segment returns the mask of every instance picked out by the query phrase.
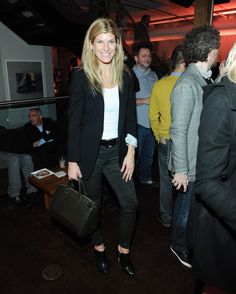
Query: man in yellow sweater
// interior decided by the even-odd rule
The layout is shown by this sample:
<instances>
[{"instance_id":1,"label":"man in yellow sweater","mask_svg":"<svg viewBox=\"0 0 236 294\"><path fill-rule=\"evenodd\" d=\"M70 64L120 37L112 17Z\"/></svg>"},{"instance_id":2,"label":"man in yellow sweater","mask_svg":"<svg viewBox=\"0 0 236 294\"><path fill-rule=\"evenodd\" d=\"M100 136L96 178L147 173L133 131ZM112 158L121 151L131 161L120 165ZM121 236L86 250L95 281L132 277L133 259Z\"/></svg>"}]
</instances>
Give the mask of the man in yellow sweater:
<instances>
[{"instance_id":1,"label":"man in yellow sweater","mask_svg":"<svg viewBox=\"0 0 236 294\"><path fill-rule=\"evenodd\" d=\"M158 143L158 160L160 179L160 215L158 219L164 227L171 227L173 204L173 197L172 178L168 170L168 151L170 135L169 134L169 130L171 122L170 105L170 96L175 84L179 77L185 69L185 65L182 53L182 47L178 46L173 51L170 62L171 74L155 82L150 96L149 117L151 128Z\"/></svg>"}]
</instances>

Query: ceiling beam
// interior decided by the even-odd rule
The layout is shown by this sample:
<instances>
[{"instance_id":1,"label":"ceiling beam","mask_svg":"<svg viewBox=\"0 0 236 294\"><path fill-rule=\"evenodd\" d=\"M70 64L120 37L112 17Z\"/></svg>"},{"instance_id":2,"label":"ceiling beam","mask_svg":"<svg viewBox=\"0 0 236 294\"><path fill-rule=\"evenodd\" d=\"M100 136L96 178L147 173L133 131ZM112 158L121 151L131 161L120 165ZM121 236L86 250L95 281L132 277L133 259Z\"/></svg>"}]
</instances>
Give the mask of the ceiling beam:
<instances>
[{"instance_id":1,"label":"ceiling beam","mask_svg":"<svg viewBox=\"0 0 236 294\"><path fill-rule=\"evenodd\" d=\"M212 20L214 5L214 0L195 0L194 20L194 27L197 27L205 25L210 25L212 24Z\"/></svg>"}]
</instances>

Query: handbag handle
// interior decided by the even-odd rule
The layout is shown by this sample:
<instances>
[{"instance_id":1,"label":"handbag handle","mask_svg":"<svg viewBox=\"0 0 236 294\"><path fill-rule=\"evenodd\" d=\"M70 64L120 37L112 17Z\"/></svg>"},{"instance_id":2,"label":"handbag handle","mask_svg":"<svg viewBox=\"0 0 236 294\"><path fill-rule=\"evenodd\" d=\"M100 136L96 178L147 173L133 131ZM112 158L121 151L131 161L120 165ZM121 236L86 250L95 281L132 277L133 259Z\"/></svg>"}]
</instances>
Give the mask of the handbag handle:
<instances>
[{"instance_id":1,"label":"handbag handle","mask_svg":"<svg viewBox=\"0 0 236 294\"><path fill-rule=\"evenodd\" d=\"M81 178L78 178L78 180L69 180L68 187L70 187L79 192L80 195L83 192L84 195L87 196L87 192L84 184Z\"/></svg>"}]
</instances>

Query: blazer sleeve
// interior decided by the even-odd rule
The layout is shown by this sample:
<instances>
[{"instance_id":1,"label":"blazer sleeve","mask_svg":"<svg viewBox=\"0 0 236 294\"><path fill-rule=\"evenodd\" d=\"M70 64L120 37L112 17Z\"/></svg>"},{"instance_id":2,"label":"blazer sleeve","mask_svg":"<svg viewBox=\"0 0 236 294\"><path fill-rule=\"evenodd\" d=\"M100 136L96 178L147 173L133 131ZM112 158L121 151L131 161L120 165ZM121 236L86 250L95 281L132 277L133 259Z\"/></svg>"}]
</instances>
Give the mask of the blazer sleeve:
<instances>
[{"instance_id":1,"label":"blazer sleeve","mask_svg":"<svg viewBox=\"0 0 236 294\"><path fill-rule=\"evenodd\" d=\"M194 92L191 86L187 82L182 82L175 86L171 95L171 125L170 129L171 147L170 170L175 173L188 173L189 169L188 158L188 131L191 118L194 106L195 100L194 96Z\"/></svg>"},{"instance_id":2,"label":"blazer sleeve","mask_svg":"<svg viewBox=\"0 0 236 294\"><path fill-rule=\"evenodd\" d=\"M79 156L80 150L80 137L82 125L83 118L84 104L85 99L84 86L85 79L82 70L73 71L69 90L69 97L68 120L68 140L67 144L68 152L68 162L79 162L80 154Z\"/></svg>"},{"instance_id":3,"label":"blazer sleeve","mask_svg":"<svg viewBox=\"0 0 236 294\"><path fill-rule=\"evenodd\" d=\"M129 76L128 97L127 104L126 123L126 130L127 134L125 135L129 134L136 138L137 138L137 126L136 107L136 101L135 97L134 86L133 81L131 76Z\"/></svg>"},{"instance_id":4,"label":"blazer sleeve","mask_svg":"<svg viewBox=\"0 0 236 294\"><path fill-rule=\"evenodd\" d=\"M230 145L233 134L232 133L231 118L230 120L232 110L222 95L215 95L213 94L208 97L202 111L199 132L199 139L196 174L195 191L203 202L214 211L214 212L218 217L235 231L236 231L236 201L235 192L229 184L228 179L228 170L230 162L230 153Z\"/></svg>"}]
</instances>

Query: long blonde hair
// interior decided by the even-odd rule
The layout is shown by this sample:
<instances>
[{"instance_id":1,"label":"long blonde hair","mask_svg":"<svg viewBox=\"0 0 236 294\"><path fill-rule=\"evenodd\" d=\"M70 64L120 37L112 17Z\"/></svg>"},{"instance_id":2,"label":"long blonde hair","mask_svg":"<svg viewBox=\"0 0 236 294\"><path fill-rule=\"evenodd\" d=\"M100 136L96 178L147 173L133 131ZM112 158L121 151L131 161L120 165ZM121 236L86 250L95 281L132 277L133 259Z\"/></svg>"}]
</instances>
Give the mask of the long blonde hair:
<instances>
[{"instance_id":1,"label":"long blonde hair","mask_svg":"<svg viewBox=\"0 0 236 294\"><path fill-rule=\"evenodd\" d=\"M117 26L112 19L104 18L99 18L92 23L89 28L86 34L83 47L81 62L81 66L88 78L93 92L95 93L97 91L102 93L103 84L102 79L101 70L96 56L93 52L90 45L94 43L94 39L100 34L112 33L115 37L116 43L116 52L112 60L110 70L111 80L113 84L117 84L120 90L122 89L123 85L124 56L124 54L120 33Z\"/></svg>"},{"instance_id":2,"label":"long blonde hair","mask_svg":"<svg viewBox=\"0 0 236 294\"><path fill-rule=\"evenodd\" d=\"M224 75L228 75L226 76L234 83L236 83L236 44L235 42L229 53L225 64Z\"/></svg>"}]
</instances>

